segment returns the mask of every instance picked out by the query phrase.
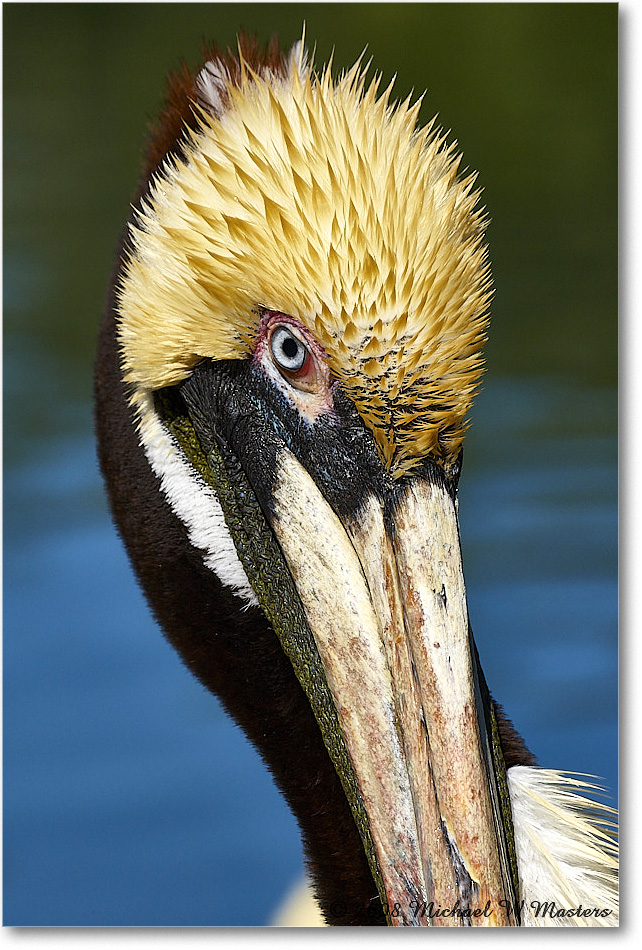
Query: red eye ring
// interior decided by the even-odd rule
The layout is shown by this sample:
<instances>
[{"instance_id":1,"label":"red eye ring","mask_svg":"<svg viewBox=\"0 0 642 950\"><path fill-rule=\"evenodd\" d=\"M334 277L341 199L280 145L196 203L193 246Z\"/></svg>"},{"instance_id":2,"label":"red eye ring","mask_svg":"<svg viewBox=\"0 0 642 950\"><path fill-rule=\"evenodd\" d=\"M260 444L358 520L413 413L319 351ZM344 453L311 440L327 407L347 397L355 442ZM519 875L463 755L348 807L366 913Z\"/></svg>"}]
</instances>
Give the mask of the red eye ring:
<instances>
[{"instance_id":1,"label":"red eye ring","mask_svg":"<svg viewBox=\"0 0 642 950\"><path fill-rule=\"evenodd\" d=\"M311 393L319 392L326 384L327 370L321 349L313 339L306 339L310 336L305 329L298 326L294 320L284 315L274 313L266 328L265 338L271 361L282 377L294 388Z\"/></svg>"}]
</instances>

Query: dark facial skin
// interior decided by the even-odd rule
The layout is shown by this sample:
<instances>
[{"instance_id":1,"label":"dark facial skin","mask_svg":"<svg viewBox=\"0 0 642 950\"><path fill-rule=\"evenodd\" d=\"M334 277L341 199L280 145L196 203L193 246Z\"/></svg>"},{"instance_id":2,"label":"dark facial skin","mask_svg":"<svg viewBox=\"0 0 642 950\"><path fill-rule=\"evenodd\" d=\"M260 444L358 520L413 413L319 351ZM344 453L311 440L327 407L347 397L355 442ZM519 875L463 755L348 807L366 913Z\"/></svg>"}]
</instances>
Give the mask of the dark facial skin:
<instances>
[{"instance_id":1,"label":"dark facial skin","mask_svg":"<svg viewBox=\"0 0 642 950\"><path fill-rule=\"evenodd\" d=\"M203 360L194 370L190 378L176 388L175 392L183 403L205 452L214 443L232 465L234 459L242 466L265 513L271 514L273 482L280 450L285 447L293 453L310 474L326 499L341 519L358 512L367 496L374 494L380 498L387 513L394 510L395 500L410 477L394 481L383 468L372 436L363 423L354 405L335 384L332 389L332 410L321 414L312 425L304 419L255 362L249 361L216 361ZM447 479L438 466L426 459L412 477L421 477L441 483L454 495L458 478Z\"/></svg>"}]
</instances>

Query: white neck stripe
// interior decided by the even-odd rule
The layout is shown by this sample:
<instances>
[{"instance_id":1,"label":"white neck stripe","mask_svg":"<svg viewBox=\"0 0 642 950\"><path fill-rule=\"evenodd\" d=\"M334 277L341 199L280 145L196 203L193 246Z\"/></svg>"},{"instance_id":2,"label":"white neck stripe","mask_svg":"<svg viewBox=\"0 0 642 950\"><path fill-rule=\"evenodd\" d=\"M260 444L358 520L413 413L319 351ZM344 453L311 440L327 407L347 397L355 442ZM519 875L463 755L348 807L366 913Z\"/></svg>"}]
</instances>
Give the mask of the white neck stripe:
<instances>
[{"instance_id":1,"label":"white neck stripe","mask_svg":"<svg viewBox=\"0 0 642 950\"><path fill-rule=\"evenodd\" d=\"M140 441L152 470L160 478L162 490L175 514L187 528L190 543L203 553L203 563L247 606L258 606L258 601L239 558L219 501L214 491L189 464L180 448L155 411L150 394L140 394L137 403L140 413Z\"/></svg>"}]
</instances>

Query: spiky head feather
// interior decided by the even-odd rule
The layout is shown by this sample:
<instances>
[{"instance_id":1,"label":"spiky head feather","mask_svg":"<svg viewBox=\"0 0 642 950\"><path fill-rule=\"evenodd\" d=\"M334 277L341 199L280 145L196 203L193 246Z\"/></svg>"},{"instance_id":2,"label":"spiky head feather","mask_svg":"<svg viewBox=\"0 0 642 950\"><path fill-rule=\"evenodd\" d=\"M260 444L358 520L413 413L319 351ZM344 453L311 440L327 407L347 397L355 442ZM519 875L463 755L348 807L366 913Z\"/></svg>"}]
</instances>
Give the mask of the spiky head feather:
<instances>
[{"instance_id":1,"label":"spiky head feather","mask_svg":"<svg viewBox=\"0 0 642 950\"><path fill-rule=\"evenodd\" d=\"M241 56L233 72L227 59L208 61L195 83L194 112L179 153L169 153L156 171L132 229L132 252L124 270L119 303L119 334L126 380L136 393L172 385L187 377L199 359L248 358L258 335L261 308L283 312L301 321L324 348L330 368L374 436L383 462L396 478L429 456L449 470L458 457L482 367L481 351L488 319L490 277L474 175L458 178L459 154L432 125L416 129L420 101L390 104L390 87L378 96L378 78L367 85L360 61L335 81L328 66L318 76L308 65L300 44L279 65L249 66Z\"/></svg>"}]
</instances>

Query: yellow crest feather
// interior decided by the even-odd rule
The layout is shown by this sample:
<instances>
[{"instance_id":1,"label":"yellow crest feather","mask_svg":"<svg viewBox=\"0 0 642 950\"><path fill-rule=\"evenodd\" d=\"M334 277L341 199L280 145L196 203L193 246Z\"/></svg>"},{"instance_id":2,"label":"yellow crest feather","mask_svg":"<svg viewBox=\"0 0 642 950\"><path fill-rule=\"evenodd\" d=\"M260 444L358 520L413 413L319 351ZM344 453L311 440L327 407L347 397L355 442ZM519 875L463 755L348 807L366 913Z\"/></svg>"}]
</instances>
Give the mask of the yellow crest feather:
<instances>
[{"instance_id":1,"label":"yellow crest feather","mask_svg":"<svg viewBox=\"0 0 642 950\"><path fill-rule=\"evenodd\" d=\"M391 86L378 97L378 78L367 87L360 61L334 82L329 67L316 76L301 55L291 56L286 76L253 73L246 65L237 84L219 74L215 81L225 84L225 109L201 109L199 128L191 132L184 160L168 158L152 183L132 231L133 251L125 267L119 302L119 336L127 381L137 390L151 390L180 382L200 359L246 358L251 352L258 332L260 307L287 313L305 324L325 350L330 368L372 432L385 465L396 478L428 455L448 468L458 456L482 368L481 349L489 316L490 275L474 176L458 179L459 154L432 125L416 130L420 102L390 103Z\"/></svg>"}]
</instances>

